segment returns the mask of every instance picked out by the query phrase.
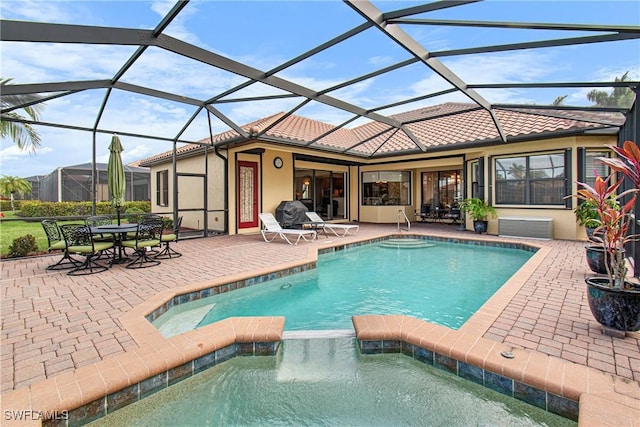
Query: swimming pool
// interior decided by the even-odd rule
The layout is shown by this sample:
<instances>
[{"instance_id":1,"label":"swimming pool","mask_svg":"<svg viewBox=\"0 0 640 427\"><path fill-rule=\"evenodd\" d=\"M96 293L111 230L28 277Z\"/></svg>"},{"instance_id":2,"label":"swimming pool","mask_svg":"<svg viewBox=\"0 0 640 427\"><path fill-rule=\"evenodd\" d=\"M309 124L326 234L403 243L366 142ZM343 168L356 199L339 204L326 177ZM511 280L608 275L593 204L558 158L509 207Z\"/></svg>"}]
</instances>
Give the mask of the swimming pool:
<instances>
[{"instance_id":1,"label":"swimming pool","mask_svg":"<svg viewBox=\"0 0 640 427\"><path fill-rule=\"evenodd\" d=\"M90 425L99 426L141 425L168 426L178 425L185 426L215 425L222 426L295 425L377 426L405 425L492 426L576 426L575 422L512 398L400 354L361 355L353 338L284 340L276 356L258 356L236 357L111 414Z\"/></svg>"},{"instance_id":2,"label":"swimming pool","mask_svg":"<svg viewBox=\"0 0 640 427\"><path fill-rule=\"evenodd\" d=\"M390 244L390 240L355 247L320 255L315 269L210 297L172 309L153 322L166 337L229 317L244 316L286 316L285 331L351 329L351 315L374 314L402 314L457 329L489 298L532 256L533 252L515 248L422 239L404 239L408 243L415 240L427 243L423 245Z\"/></svg>"}]
</instances>

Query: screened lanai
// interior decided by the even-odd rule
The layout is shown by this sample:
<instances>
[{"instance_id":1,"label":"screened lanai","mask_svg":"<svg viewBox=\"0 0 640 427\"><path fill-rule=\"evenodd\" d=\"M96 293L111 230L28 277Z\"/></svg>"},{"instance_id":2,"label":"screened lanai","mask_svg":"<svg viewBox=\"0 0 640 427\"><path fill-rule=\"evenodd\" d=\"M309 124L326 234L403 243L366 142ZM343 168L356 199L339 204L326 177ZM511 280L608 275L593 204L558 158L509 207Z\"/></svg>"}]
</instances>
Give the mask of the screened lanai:
<instances>
[{"instance_id":1,"label":"screened lanai","mask_svg":"<svg viewBox=\"0 0 640 427\"><path fill-rule=\"evenodd\" d=\"M70 201L89 201L93 199L93 184L95 179L95 201L110 201L108 187L107 164L99 163L95 165L95 176L93 175L94 165L85 162L85 164L75 165L57 168L47 175L32 178L37 182L37 187L38 196L33 198L43 201L63 202ZM145 201L150 200L150 174L147 168L125 165L124 170L127 183L124 199L128 201Z\"/></svg>"},{"instance_id":2,"label":"screened lanai","mask_svg":"<svg viewBox=\"0 0 640 427\"><path fill-rule=\"evenodd\" d=\"M43 144L52 151L84 156L82 161L96 162L105 157L110 135L116 132L122 137L126 153L139 153L139 159L189 144L219 148L266 136L270 129L293 114L332 124L332 129L313 128L307 140L268 136L269 142L309 147L321 153L345 153L356 159L392 158L400 154L429 152L429 136L412 132L409 125L417 121L442 119L442 114L397 118L397 113L449 102L470 103L470 109L483 111L494 141L508 143L498 111L541 112L550 116L579 117L584 111L625 114L624 139L637 139L638 109L633 110L640 78L640 4L631 2L353 1L316 2L263 2L179 1L174 3L112 2L46 2L37 13L27 2L4 2L1 11L2 76L14 79L3 88L2 98L36 95L40 98L2 107L2 119L33 124L43 136ZM367 122L377 123L375 129L339 146L331 143L343 127L352 129ZM45 102L46 108L38 122L10 115L18 108ZM281 118L268 126L246 128L243 124L283 112ZM227 132L234 136L221 142L211 137ZM93 176L93 189L97 194L98 176ZM455 116L469 109L442 113ZM36 165L45 154L30 159ZM587 96L595 91L606 96ZM624 91L624 96L607 96Z\"/></svg>"}]
</instances>

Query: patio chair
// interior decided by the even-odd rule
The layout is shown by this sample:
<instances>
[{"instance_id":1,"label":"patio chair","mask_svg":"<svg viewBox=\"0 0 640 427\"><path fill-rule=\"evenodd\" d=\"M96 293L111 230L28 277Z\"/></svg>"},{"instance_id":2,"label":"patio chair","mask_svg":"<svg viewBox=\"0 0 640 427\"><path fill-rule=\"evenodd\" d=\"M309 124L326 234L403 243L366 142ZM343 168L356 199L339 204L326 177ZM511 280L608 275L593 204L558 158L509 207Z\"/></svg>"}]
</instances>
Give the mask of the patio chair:
<instances>
[{"instance_id":1,"label":"patio chair","mask_svg":"<svg viewBox=\"0 0 640 427\"><path fill-rule=\"evenodd\" d=\"M431 205L426 203L421 205L421 208L419 212L417 211L416 210L415 215L420 217L420 222L426 222L429 220L433 219L434 215L432 214L434 214L431 210Z\"/></svg>"},{"instance_id":2,"label":"patio chair","mask_svg":"<svg viewBox=\"0 0 640 427\"><path fill-rule=\"evenodd\" d=\"M461 218L461 212L460 208L456 207L450 207L449 212L445 214L445 218L452 220L452 224L457 224L460 222Z\"/></svg>"},{"instance_id":3,"label":"patio chair","mask_svg":"<svg viewBox=\"0 0 640 427\"><path fill-rule=\"evenodd\" d=\"M135 238L124 240L120 243L124 247L129 248L134 250L133 259L126 267L131 269L138 268L146 268L155 266L160 264L160 261L151 258L148 253L153 247L160 246L163 227L163 220L155 218L147 218L138 223Z\"/></svg>"},{"instance_id":4,"label":"patio chair","mask_svg":"<svg viewBox=\"0 0 640 427\"><path fill-rule=\"evenodd\" d=\"M57 262L47 267L46 270L61 270L75 268L81 264L82 262L71 257L66 244L56 220L50 219L46 219L41 222L42 225L48 240L48 251L50 252L59 250L63 252L62 258Z\"/></svg>"},{"instance_id":5,"label":"patio chair","mask_svg":"<svg viewBox=\"0 0 640 427\"><path fill-rule=\"evenodd\" d=\"M349 234L353 232L354 236L359 231L359 225L347 224L330 223L326 222L315 212L311 211L305 213L309 220L315 223L321 223L324 229L333 232L336 236L340 237L344 237Z\"/></svg>"},{"instance_id":6,"label":"patio chair","mask_svg":"<svg viewBox=\"0 0 640 427\"><path fill-rule=\"evenodd\" d=\"M85 219L85 224L91 227L96 227L113 224L112 218L108 215L98 215L96 216L90 216ZM94 241L99 242L108 241L115 242L115 236L110 233L101 233L95 234L94 232L93 237ZM109 255L115 255L115 244L114 247ZM106 253L109 251L105 251L105 255Z\"/></svg>"},{"instance_id":7,"label":"patio chair","mask_svg":"<svg viewBox=\"0 0 640 427\"><path fill-rule=\"evenodd\" d=\"M180 257L182 254L176 251L170 247L170 242L178 242L178 235L182 220L182 216L177 218L175 224L174 222L173 232L169 234L162 234L161 238L161 242L165 247L153 257L155 258L160 259L169 259L175 257Z\"/></svg>"},{"instance_id":8,"label":"patio chair","mask_svg":"<svg viewBox=\"0 0 640 427\"><path fill-rule=\"evenodd\" d=\"M97 258L99 258L103 251L113 248L115 242L111 241L98 242L94 240L89 226L84 224L67 224L59 226L66 243L68 252L83 255L85 258L84 262L68 273L68 275L84 275L97 273L107 270L108 266L97 263Z\"/></svg>"},{"instance_id":9,"label":"patio chair","mask_svg":"<svg viewBox=\"0 0 640 427\"><path fill-rule=\"evenodd\" d=\"M282 228L275 218L272 213L259 213L259 217L264 227L261 232L265 242L272 242L275 238L279 237L288 243L293 245L297 245L300 239L304 239L305 241L309 241L308 236L312 242L316 237L316 230L286 229ZM295 237L295 244L288 237Z\"/></svg>"}]
</instances>

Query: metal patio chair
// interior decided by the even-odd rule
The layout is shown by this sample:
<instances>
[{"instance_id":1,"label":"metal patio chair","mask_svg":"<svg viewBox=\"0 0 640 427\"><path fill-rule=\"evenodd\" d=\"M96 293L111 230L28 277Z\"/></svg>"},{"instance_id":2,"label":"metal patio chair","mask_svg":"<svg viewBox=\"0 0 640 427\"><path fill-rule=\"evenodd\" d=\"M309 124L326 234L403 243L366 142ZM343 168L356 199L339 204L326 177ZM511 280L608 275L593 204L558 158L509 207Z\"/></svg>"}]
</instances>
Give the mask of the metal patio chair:
<instances>
[{"instance_id":1,"label":"metal patio chair","mask_svg":"<svg viewBox=\"0 0 640 427\"><path fill-rule=\"evenodd\" d=\"M48 241L48 251L50 252L59 250L63 252L62 258L57 262L47 267L46 270L61 270L75 268L81 264L82 262L71 257L67 247L66 243L56 220L50 219L46 219L41 221L44 230Z\"/></svg>"},{"instance_id":2,"label":"metal patio chair","mask_svg":"<svg viewBox=\"0 0 640 427\"><path fill-rule=\"evenodd\" d=\"M183 217L179 216L174 224L173 232L169 234L163 234L161 237L161 242L164 246L161 251L156 254L153 258L160 259L168 259L182 256L182 254L176 251L170 247L170 242L178 242L179 231Z\"/></svg>"},{"instance_id":3,"label":"metal patio chair","mask_svg":"<svg viewBox=\"0 0 640 427\"><path fill-rule=\"evenodd\" d=\"M134 250L133 259L126 267L131 269L138 268L146 268L158 265L161 262L150 257L148 253L153 247L160 246L163 227L163 220L155 218L147 218L138 223L136 233L134 239L128 239L121 242L122 246Z\"/></svg>"},{"instance_id":4,"label":"metal patio chair","mask_svg":"<svg viewBox=\"0 0 640 427\"><path fill-rule=\"evenodd\" d=\"M84 224L65 224L60 227L63 236L67 246L68 252L83 255L85 258L84 262L66 274L71 275L84 275L97 273L107 270L109 266L99 264L97 260L103 252L114 247L114 241L109 241L99 242L93 240L93 236L90 227Z\"/></svg>"}]
</instances>

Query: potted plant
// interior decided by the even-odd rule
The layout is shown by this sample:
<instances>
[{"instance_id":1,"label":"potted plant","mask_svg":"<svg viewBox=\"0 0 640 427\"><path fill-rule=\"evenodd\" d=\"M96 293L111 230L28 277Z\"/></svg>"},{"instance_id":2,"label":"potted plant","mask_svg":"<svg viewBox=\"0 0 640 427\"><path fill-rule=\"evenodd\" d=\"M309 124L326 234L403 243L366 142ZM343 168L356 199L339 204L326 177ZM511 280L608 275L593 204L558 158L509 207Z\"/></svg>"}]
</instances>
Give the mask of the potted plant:
<instances>
[{"instance_id":1,"label":"potted plant","mask_svg":"<svg viewBox=\"0 0 640 427\"><path fill-rule=\"evenodd\" d=\"M469 198L465 199L460 203L459 208L470 215L473 221L474 229L476 233L486 232L488 225L488 217L497 218L497 212L495 208L489 205L482 199L475 197L477 198Z\"/></svg>"},{"instance_id":2,"label":"potted plant","mask_svg":"<svg viewBox=\"0 0 640 427\"><path fill-rule=\"evenodd\" d=\"M601 244L598 236L600 232L596 232L600 224L599 217L595 202L588 200L582 200L574 210L574 214L579 225L584 226L588 240L593 243L585 246L588 265L593 272L603 274L607 273L604 259L605 257L605 251ZM613 197L607 200L611 207L618 208L618 203Z\"/></svg>"},{"instance_id":3,"label":"potted plant","mask_svg":"<svg viewBox=\"0 0 640 427\"><path fill-rule=\"evenodd\" d=\"M588 289L587 296L590 308L596 320L605 327L621 331L640 331L640 287L629 281L625 248L625 244L639 240L639 236L631 233L631 227L634 216L633 212L640 187L640 150L632 141L626 141L622 147L609 147L619 155L616 159L598 158L614 171L605 178L597 176L593 186L583 183L578 183L580 187L577 194L577 198L593 205L597 213L599 225L596 229L596 238L603 252L604 276L589 277L585 279ZM633 188L617 193L626 178L633 182ZM613 182L616 172L621 172L620 180Z\"/></svg>"},{"instance_id":4,"label":"potted plant","mask_svg":"<svg viewBox=\"0 0 640 427\"><path fill-rule=\"evenodd\" d=\"M573 211L575 215L578 225L584 226L589 240L592 240L593 232L600 224L598 214L595 208L595 204L589 201L583 200Z\"/></svg>"}]
</instances>

